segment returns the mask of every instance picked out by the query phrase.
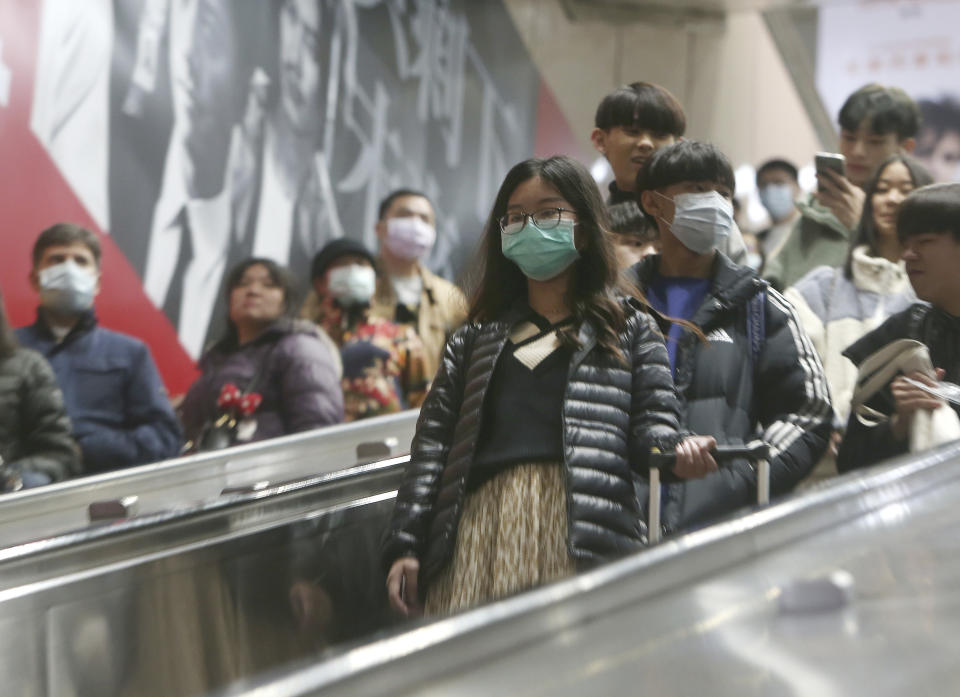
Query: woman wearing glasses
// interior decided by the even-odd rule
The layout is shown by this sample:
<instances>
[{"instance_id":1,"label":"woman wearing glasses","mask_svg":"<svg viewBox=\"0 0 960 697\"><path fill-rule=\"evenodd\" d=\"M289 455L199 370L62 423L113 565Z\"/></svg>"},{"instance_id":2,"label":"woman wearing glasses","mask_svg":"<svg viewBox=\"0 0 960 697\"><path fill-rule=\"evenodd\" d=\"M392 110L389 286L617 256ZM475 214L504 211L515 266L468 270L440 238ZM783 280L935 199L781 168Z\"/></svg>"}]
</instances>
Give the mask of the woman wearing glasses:
<instances>
[{"instance_id":1,"label":"woman wearing glasses","mask_svg":"<svg viewBox=\"0 0 960 697\"><path fill-rule=\"evenodd\" d=\"M470 306L469 323L451 336L433 386L422 408L409 464L383 549L389 601L400 614L446 614L568 575L578 568L640 548L644 535L634 484L653 448L677 451L676 477L698 477L717 468L710 454L713 438L687 437L679 433L679 406L669 372L665 347L642 303L619 280L616 257L606 232L606 212L597 187L584 167L568 157L522 161L506 175L487 223L480 284Z\"/></svg>"}]
</instances>

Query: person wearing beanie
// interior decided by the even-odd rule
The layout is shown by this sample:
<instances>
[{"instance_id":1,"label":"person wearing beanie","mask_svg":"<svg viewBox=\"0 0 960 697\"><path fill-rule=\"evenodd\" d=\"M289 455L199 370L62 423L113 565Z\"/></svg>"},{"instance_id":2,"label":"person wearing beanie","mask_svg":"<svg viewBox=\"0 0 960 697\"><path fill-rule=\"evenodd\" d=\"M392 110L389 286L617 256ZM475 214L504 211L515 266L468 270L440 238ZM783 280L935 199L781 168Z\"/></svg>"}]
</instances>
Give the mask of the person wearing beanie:
<instances>
[{"instance_id":1,"label":"person wearing beanie","mask_svg":"<svg viewBox=\"0 0 960 697\"><path fill-rule=\"evenodd\" d=\"M338 346L343 367L342 386L344 395L345 419L350 421L421 406L428 383L425 368L423 345L413 328L371 315L371 303L378 282L374 256L361 242L347 238L339 238L328 243L314 257L311 267L313 292L300 315L316 322Z\"/></svg>"}]
</instances>

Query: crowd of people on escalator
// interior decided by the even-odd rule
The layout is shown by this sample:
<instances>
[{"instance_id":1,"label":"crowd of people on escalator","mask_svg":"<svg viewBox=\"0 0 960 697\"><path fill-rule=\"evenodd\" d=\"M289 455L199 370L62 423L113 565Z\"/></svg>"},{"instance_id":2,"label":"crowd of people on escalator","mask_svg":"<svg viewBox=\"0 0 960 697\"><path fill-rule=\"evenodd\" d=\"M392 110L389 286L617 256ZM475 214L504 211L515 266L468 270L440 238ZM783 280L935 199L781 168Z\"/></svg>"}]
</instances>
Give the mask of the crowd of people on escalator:
<instances>
[{"instance_id":1,"label":"crowd of people on escalator","mask_svg":"<svg viewBox=\"0 0 960 697\"><path fill-rule=\"evenodd\" d=\"M315 252L307 285L269 258L248 258L227 273L224 294L226 331L201 354L199 376L185 395L168 396L145 343L99 325L93 307L100 285L101 251L95 234L66 222L45 229L34 243L30 279L40 299L35 323L14 331L0 309L0 453L7 492L409 409L421 410L408 466L381 549L389 603L400 615L447 614L550 581L647 545L650 454L673 453L673 464L662 472L660 534L679 534L721 519L756 500L758 464L741 458L717 463L716 447L765 442L773 498L836 474L960 437L959 406L944 400L960 369L960 183L937 183L912 155L919 127L918 107L901 89L869 84L848 97L838 117L844 167L818 169L816 191L803 196L795 165L778 157L759 166L755 181L771 225L753 235L741 232L735 215L736 179L730 161L716 146L685 137L686 120L679 101L661 86L640 82L618 88L600 103L591 140L614 172L606 199L583 164L563 155L523 160L510 169L495 197L470 271L460 287L431 273L424 263L438 235L433 204L423 192L403 187L380 203L374 251L351 237L337 238Z\"/></svg>"}]
</instances>

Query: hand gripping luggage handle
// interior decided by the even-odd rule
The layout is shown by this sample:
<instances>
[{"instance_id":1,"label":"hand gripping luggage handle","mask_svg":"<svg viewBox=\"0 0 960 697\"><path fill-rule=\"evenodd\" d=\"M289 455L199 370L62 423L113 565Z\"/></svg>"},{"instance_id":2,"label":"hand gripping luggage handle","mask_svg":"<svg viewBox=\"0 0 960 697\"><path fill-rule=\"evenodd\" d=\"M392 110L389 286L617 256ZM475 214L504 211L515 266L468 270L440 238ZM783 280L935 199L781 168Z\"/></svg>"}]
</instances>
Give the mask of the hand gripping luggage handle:
<instances>
[{"instance_id":1,"label":"hand gripping luggage handle","mask_svg":"<svg viewBox=\"0 0 960 697\"><path fill-rule=\"evenodd\" d=\"M710 453L720 466L734 459L746 459L756 462L758 479L757 494L757 501L759 505L769 504L769 483L770 475L768 458L769 446L762 441L756 440L742 446L719 446ZM649 544L654 544L660 541L661 534L660 523L661 511L660 468L672 466L676 460L675 452L663 452L655 451L650 454L649 465L648 537Z\"/></svg>"}]
</instances>

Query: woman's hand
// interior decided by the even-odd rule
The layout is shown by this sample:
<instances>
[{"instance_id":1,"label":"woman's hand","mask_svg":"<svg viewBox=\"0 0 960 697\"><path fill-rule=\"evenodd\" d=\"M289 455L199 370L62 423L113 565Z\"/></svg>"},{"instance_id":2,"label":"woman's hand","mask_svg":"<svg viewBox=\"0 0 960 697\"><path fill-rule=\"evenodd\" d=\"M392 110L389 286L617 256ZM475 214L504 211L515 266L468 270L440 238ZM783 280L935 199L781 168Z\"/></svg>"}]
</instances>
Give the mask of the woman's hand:
<instances>
[{"instance_id":1,"label":"woman's hand","mask_svg":"<svg viewBox=\"0 0 960 697\"><path fill-rule=\"evenodd\" d=\"M392 609L405 617L422 615L423 610L418 599L418 583L419 561L413 557L402 557L394 562L388 574L386 583L389 602Z\"/></svg>"},{"instance_id":2,"label":"woman's hand","mask_svg":"<svg viewBox=\"0 0 960 697\"><path fill-rule=\"evenodd\" d=\"M696 479L701 478L712 472L716 471L718 467L716 462L710 453L717 445L715 438L711 436L693 436L685 439L675 447L676 463L672 472L677 476L684 479Z\"/></svg>"}]
</instances>

